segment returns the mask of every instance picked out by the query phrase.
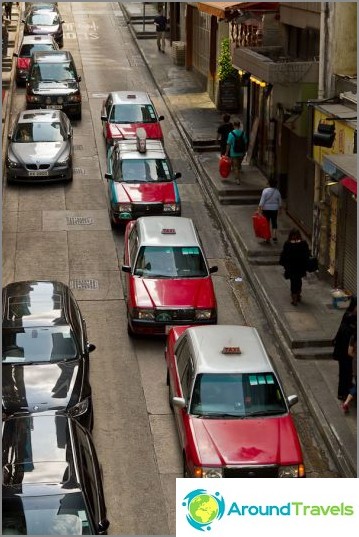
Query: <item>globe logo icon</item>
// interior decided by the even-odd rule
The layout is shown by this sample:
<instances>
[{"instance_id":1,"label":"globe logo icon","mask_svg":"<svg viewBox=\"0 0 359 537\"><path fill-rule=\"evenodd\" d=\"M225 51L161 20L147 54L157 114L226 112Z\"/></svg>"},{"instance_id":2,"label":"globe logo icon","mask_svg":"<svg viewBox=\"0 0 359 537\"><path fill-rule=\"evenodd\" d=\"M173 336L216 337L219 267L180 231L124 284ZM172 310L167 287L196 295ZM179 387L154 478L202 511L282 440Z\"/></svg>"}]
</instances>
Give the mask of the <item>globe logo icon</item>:
<instances>
[{"instance_id":1,"label":"globe logo icon","mask_svg":"<svg viewBox=\"0 0 359 537\"><path fill-rule=\"evenodd\" d=\"M223 498L218 491L213 494L208 493L205 489L196 489L188 494L183 500L182 504L187 510L186 518L189 524L194 528L200 531L211 530L211 524L215 521L221 519L224 513L225 505Z\"/></svg>"}]
</instances>

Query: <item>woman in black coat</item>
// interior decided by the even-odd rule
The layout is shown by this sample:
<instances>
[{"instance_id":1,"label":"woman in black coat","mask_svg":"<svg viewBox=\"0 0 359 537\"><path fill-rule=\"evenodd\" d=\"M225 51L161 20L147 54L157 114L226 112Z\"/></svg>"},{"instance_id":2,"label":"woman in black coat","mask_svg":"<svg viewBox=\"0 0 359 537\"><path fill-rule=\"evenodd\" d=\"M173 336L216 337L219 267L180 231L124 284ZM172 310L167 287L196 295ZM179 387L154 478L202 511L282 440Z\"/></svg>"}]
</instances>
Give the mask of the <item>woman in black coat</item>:
<instances>
[{"instance_id":1,"label":"woman in black coat","mask_svg":"<svg viewBox=\"0 0 359 537\"><path fill-rule=\"evenodd\" d=\"M292 303L295 307L301 300L302 279L306 274L310 253L307 241L303 240L300 231L294 227L290 232L287 240L284 244L279 263L284 267L285 271L284 275L286 279L290 279Z\"/></svg>"},{"instance_id":2,"label":"woman in black coat","mask_svg":"<svg viewBox=\"0 0 359 537\"><path fill-rule=\"evenodd\" d=\"M333 358L338 361L339 365L338 399L345 400L347 397L352 386L353 368L353 358L348 354L350 340L353 335L356 334L357 326L357 297L353 296L347 309L344 314L340 325L336 335L333 341L334 347Z\"/></svg>"}]
</instances>

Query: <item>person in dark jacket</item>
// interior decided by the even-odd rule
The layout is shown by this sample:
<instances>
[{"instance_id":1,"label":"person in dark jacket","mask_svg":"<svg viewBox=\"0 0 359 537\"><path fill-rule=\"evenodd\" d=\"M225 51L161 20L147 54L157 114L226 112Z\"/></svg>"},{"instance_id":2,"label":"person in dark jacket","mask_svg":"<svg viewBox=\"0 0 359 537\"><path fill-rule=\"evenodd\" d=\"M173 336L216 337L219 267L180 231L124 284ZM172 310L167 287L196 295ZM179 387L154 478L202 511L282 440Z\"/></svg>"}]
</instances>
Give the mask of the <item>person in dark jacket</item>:
<instances>
[{"instance_id":1,"label":"person in dark jacket","mask_svg":"<svg viewBox=\"0 0 359 537\"><path fill-rule=\"evenodd\" d=\"M310 253L307 241L303 239L299 230L294 227L290 232L287 240L284 244L279 263L284 267L285 271L284 275L286 279L290 279L292 303L295 307L301 301L302 279L306 274L307 266Z\"/></svg>"},{"instance_id":2,"label":"person in dark jacket","mask_svg":"<svg viewBox=\"0 0 359 537\"><path fill-rule=\"evenodd\" d=\"M333 358L338 361L339 367L338 399L345 400L350 392L352 386L353 368L353 360L348 351L351 338L356 333L357 327L357 297L353 296L343 316L336 335L333 341L334 347L333 354Z\"/></svg>"},{"instance_id":3,"label":"person in dark jacket","mask_svg":"<svg viewBox=\"0 0 359 537\"><path fill-rule=\"evenodd\" d=\"M222 156L226 153L228 134L233 131L233 125L230 120L230 115L226 113L226 114L223 115L222 120L223 118L223 123L218 127L217 132L217 139L220 143L220 151Z\"/></svg>"}]
</instances>

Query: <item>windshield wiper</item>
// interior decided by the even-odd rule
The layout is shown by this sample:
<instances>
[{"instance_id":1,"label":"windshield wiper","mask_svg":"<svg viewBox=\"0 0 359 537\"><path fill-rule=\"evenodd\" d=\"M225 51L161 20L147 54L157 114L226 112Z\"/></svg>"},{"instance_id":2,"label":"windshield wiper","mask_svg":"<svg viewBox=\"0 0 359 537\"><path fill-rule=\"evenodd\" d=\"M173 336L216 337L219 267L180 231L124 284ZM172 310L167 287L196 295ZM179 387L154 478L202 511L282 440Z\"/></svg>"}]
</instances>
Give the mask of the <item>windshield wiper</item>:
<instances>
[{"instance_id":1,"label":"windshield wiper","mask_svg":"<svg viewBox=\"0 0 359 537\"><path fill-rule=\"evenodd\" d=\"M255 416L264 416L278 414L282 414L286 412L286 410L284 409L275 409L277 410L271 409L273 410L260 410L246 413L247 418L248 417Z\"/></svg>"}]
</instances>

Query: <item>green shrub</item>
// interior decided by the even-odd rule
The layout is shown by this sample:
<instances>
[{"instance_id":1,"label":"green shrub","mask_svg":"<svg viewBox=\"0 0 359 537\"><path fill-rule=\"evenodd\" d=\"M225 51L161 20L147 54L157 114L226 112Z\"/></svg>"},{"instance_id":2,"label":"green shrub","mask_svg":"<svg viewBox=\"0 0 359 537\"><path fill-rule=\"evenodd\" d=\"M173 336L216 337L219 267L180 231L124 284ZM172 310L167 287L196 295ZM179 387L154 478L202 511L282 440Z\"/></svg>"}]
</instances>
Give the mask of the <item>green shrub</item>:
<instances>
[{"instance_id":1,"label":"green shrub","mask_svg":"<svg viewBox=\"0 0 359 537\"><path fill-rule=\"evenodd\" d=\"M227 80L238 76L238 72L232 65L232 60L230 50L230 42L229 38L224 38L222 41L220 54L218 60L218 66L217 77L219 81Z\"/></svg>"}]
</instances>

